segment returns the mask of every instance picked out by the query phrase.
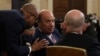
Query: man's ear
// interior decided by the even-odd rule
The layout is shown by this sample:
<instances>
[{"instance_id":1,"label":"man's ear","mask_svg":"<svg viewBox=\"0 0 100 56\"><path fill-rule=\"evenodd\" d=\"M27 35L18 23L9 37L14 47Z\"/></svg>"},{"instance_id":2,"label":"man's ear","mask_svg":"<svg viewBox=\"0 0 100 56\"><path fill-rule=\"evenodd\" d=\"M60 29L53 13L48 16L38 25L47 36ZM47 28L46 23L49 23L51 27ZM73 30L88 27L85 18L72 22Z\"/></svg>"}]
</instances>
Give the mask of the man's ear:
<instances>
[{"instance_id":1,"label":"man's ear","mask_svg":"<svg viewBox=\"0 0 100 56\"><path fill-rule=\"evenodd\" d=\"M63 30L62 31L64 35L67 31L67 24L65 23L63 23Z\"/></svg>"},{"instance_id":2,"label":"man's ear","mask_svg":"<svg viewBox=\"0 0 100 56\"><path fill-rule=\"evenodd\" d=\"M62 23L61 24L61 29L64 31L66 31L66 26L67 26L64 22Z\"/></svg>"},{"instance_id":3,"label":"man's ear","mask_svg":"<svg viewBox=\"0 0 100 56\"><path fill-rule=\"evenodd\" d=\"M86 24L85 22L82 27L83 31L87 31L86 30L88 26L87 22Z\"/></svg>"}]
</instances>

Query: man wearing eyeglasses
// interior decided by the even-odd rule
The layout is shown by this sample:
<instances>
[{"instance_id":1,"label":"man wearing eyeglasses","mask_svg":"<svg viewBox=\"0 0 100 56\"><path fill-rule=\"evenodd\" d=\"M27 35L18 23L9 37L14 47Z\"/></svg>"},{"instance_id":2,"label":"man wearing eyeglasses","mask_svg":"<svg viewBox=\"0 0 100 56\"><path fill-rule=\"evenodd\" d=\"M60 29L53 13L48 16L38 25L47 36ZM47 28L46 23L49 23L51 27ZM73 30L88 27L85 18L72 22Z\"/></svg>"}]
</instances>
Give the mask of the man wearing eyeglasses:
<instances>
[{"instance_id":1,"label":"man wearing eyeglasses","mask_svg":"<svg viewBox=\"0 0 100 56\"><path fill-rule=\"evenodd\" d=\"M21 36L24 30L33 26L35 21L38 16L38 13L35 5L31 3L26 3L28 4L23 5L21 9L19 10L21 11L15 10L1 10L0 13L0 47L1 45L0 49L0 53L1 51L0 56L2 56L2 51L5 51L6 49L8 56L29 56L29 55L33 50L33 52L42 48L46 47L47 41L44 39L43 39L39 41L37 40L39 40L38 37L32 45L28 45L30 44L30 42L24 45L23 44L23 40L22 42Z\"/></svg>"}]
</instances>

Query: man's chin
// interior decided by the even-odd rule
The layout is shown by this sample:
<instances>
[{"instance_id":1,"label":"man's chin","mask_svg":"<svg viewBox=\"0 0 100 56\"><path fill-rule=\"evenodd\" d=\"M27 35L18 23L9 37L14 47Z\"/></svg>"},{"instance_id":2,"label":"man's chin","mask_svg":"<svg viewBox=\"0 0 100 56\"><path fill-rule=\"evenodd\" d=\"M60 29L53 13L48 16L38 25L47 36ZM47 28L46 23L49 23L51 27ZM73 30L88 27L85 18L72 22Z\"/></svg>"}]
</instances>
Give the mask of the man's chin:
<instances>
[{"instance_id":1,"label":"man's chin","mask_svg":"<svg viewBox=\"0 0 100 56\"><path fill-rule=\"evenodd\" d=\"M52 34L52 31L45 33L49 35Z\"/></svg>"}]
</instances>

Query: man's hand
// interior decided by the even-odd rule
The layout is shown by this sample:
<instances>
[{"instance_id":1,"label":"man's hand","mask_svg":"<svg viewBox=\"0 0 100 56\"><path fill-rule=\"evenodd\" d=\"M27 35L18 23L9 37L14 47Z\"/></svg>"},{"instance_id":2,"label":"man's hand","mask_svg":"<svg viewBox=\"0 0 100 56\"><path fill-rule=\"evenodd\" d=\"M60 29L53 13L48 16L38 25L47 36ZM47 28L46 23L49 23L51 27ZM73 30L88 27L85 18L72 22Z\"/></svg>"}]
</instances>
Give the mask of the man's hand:
<instances>
[{"instance_id":1,"label":"man's hand","mask_svg":"<svg viewBox=\"0 0 100 56\"><path fill-rule=\"evenodd\" d=\"M36 51L41 49L47 47L49 43L46 39L43 39L39 41L39 38L37 38L33 44L31 46L32 51Z\"/></svg>"}]
</instances>

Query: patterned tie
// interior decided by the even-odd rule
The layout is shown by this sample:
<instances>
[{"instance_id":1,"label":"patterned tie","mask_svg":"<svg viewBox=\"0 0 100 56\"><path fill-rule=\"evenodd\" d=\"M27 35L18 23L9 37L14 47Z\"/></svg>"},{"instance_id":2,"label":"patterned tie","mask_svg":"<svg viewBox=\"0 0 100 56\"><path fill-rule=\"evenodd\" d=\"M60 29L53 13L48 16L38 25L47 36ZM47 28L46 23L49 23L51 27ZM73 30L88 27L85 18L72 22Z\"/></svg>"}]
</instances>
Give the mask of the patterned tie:
<instances>
[{"instance_id":1,"label":"patterned tie","mask_svg":"<svg viewBox=\"0 0 100 56\"><path fill-rule=\"evenodd\" d=\"M53 35L51 37L52 42L55 43L57 42Z\"/></svg>"}]
</instances>

